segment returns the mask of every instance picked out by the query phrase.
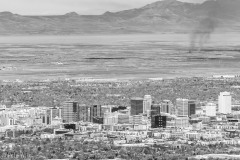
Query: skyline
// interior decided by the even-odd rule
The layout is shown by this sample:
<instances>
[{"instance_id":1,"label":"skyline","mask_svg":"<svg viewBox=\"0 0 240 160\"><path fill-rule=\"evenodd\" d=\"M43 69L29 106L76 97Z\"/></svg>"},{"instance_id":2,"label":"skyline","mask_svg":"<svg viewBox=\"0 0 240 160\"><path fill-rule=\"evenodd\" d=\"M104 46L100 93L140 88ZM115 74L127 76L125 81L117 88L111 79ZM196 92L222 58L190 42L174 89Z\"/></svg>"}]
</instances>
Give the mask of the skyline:
<instances>
[{"instance_id":1,"label":"skyline","mask_svg":"<svg viewBox=\"0 0 240 160\"><path fill-rule=\"evenodd\" d=\"M102 14L108 11L113 12L130 9L143 7L144 6L148 4L156 2L158 0L124 0L120 1L114 0L50 0L52 1L46 0L9 0L7 1L0 1L0 12L4 12L6 11L11 12L15 14L26 15L60 15L65 14L71 12L75 12L81 15L97 15ZM195 3L200 3L206 0L178 0L181 1Z\"/></svg>"}]
</instances>

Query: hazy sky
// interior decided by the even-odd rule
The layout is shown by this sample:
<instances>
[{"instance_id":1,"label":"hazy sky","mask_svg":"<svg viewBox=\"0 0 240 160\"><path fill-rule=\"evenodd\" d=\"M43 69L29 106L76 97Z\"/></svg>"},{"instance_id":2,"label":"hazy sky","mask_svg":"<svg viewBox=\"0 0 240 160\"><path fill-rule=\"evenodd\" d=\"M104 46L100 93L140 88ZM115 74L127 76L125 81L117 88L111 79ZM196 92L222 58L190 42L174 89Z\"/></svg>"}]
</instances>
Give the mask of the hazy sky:
<instances>
[{"instance_id":1,"label":"hazy sky","mask_svg":"<svg viewBox=\"0 0 240 160\"><path fill-rule=\"evenodd\" d=\"M156 1L158 0L0 0L0 12L5 11L9 11L17 14L30 15L45 15L64 14L70 12L76 12L80 14L101 14L107 11L118 11L122 10L135 8L144 6L145 5ZM180 1L195 2L201 2L205 0L182 0Z\"/></svg>"}]
</instances>

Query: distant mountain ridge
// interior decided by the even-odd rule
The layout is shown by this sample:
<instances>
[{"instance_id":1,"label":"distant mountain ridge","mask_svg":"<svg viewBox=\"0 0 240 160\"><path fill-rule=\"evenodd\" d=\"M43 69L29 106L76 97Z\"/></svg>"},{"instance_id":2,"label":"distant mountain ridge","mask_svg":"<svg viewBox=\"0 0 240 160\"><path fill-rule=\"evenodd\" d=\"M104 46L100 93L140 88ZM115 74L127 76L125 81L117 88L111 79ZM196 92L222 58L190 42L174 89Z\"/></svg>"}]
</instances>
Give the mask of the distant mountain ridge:
<instances>
[{"instance_id":1,"label":"distant mountain ridge","mask_svg":"<svg viewBox=\"0 0 240 160\"><path fill-rule=\"evenodd\" d=\"M0 35L7 35L20 34L27 35L38 34L42 35L44 34L57 35L64 34L62 35L75 34L112 34L143 33L168 32L187 32L194 29L202 19L209 17L215 19L218 25L217 25L219 29L231 31L239 31L240 21L240 0L210 0L200 4L186 3L173 0L164 0L162 1L158 1L140 8L133 9L116 12L106 12L101 15L80 15L74 12L68 13L64 15L48 16L24 16L7 12L0 12Z\"/></svg>"}]
</instances>

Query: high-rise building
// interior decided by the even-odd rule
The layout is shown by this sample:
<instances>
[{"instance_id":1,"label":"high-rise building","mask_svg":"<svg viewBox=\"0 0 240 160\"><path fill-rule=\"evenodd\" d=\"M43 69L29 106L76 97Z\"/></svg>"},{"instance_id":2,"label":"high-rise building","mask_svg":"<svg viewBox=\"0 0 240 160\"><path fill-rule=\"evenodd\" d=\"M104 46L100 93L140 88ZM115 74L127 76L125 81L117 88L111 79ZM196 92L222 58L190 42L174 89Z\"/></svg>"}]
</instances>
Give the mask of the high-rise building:
<instances>
[{"instance_id":1,"label":"high-rise building","mask_svg":"<svg viewBox=\"0 0 240 160\"><path fill-rule=\"evenodd\" d=\"M88 122L90 122L90 115L89 117L90 113L90 107L86 105L82 104L83 105L79 105L79 121Z\"/></svg>"},{"instance_id":2,"label":"high-rise building","mask_svg":"<svg viewBox=\"0 0 240 160\"><path fill-rule=\"evenodd\" d=\"M92 107L91 105L90 112L90 121L93 122L94 122L94 119L98 118L98 119L103 117L102 108L101 110L101 105L93 105Z\"/></svg>"},{"instance_id":3,"label":"high-rise building","mask_svg":"<svg viewBox=\"0 0 240 160\"><path fill-rule=\"evenodd\" d=\"M160 115L160 109L161 105L159 104L152 104L151 107L150 118L151 116L151 123L153 127L155 123L155 116Z\"/></svg>"},{"instance_id":4,"label":"high-rise building","mask_svg":"<svg viewBox=\"0 0 240 160\"><path fill-rule=\"evenodd\" d=\"M227 114L231 113L232 98L230 92L221 92L219 96L218 97L218 112L220 113Z\"/></svg>"},{"instance_id":5,"label":"high-rise building","mask_svg":"<svg viewBox=\"0 0 240 160\"><path fill-rule=\"evenodd\" d=\"M172 104L170 100L163 100L161 107L160 113L161 112L166 113L170 113L171 115L172 105Z\"/></svg>"},{"instance_id":6,"label":"high-rise building","mask_svg":"<svg viewBox=\"0 0 240 160\"><path fill-rule=\"evenodd\" d=\"M191 115L195 115L196 113L196 101L191 100L189 101L188 102L188 115L190 118Z\"/></svg>"},{"instance_id":7,"label":"high-rise building","mask_svg":"<svg viewBox=\"0 0 240 160\"><path fill-rule=\"evenodd\" d=\"M79 115L79 107L78 102L70 101L66 102L65 101L61 109L62 115L62 119L64 123L75 122L76 122L80 119L78 119Z\"/></svg>"},{"instance_id":8,"label":"high-rise building","mask_svg":"<svg viewBox=\"0 0 240 160\"><path fill-rule=\"evenodd\" d=\"M180 116L188 116L189 112L188 114L188 99L177 99L176 101L177 115Z\"/></svg>"},{"instance_id":9,"label":"high-rise building","mask_svg":"<svg viewBox=\"0 0 240 160\"><path fill-rule=\"evenodd\" d=\"M152 121L151 126L153 128L166 128L167 124L167 116L157 115L155 116L154 117L154 121Z\"/></svg>"},{"instance_id":10,"label":"high-rise building","mask_svg":"<svg viewBox=\"0 0 240 160\"><path fill-rule=\"evenodd\" d=\"M50 125L51 123L51 117L50 119L51 115L51 111L52 110L49 109L45 110L45 114L42 115L43 121L42 122L47 125Z\"/></svg>"},{"instance_id":11,"label":"high-rise building","mask_svg":"<svg viewBox=\"0 0 240 160\"><path fill-rule=\"evenodd\" d=\"M212 103L208 103L205 107L205 112L206 116L213 117L217 116L216 115L216 107L217 109L216 104Z\"/></svg>"},{"instance_id":12,"label":"high-rise building","mask_svg":"<svg viewBox=\"0 0 240 160\"><path fill-rule=\"evenodd\" d=\"M57 117L57 118L61 118L61 109L57 107L52 107L54 108L50 108L46 110L45 118L44 122L46 123L44 124L50 125L48 124L52 124L53 119Z\"/></svg>"},{"instance_id":13,"label":"high-rise building","mask_svg":"<svg viewBox=\"0 0 240 160\"><path fill-rule=\"evenodd\" d=\"M145 95L143 101L143 113L145 114L149 113L147 112L151 110L152 100L151 95Z\"/></svg>"},{"instance_id":14,"label":"high-rise building","mask_svg":"<svg viewBox=\"0 0 240 160\"><path fill-rule=\"evenodd\" d=\"M161 106L160 104L152 104L151 107L151 117L157 115L159 115L160 114Z\"/></svg>"},{"instance_id":15,"label":"high-rise building","mask_svg":"<svg viewBox=\"0 0 240 160\"><path fill-rule=\"evenodd\" d=\"M143 98L132 98L131 101L131 115L136 115L143 114L143 110L144 112L143 107L143 100L144 102Z\"/></svg>"}]
</instances>

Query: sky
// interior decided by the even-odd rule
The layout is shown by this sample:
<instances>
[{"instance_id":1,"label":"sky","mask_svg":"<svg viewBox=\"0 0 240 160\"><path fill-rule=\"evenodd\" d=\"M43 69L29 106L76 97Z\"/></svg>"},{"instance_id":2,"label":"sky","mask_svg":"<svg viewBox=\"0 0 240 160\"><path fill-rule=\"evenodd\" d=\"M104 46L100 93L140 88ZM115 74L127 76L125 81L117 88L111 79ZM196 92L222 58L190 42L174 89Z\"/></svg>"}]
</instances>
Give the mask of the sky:
<instances>
[{"instance_id":1,"label":"sky","mask_svg":"<svg viewBox=\"0 0 240 160\"><path fill-rule=\"evenodd\" d=\"M128 9L137 8L141 7L154 2L158 0L0 0L0 12L7 11L17 14L26 15L59 15L71 12L76 12L81 15L95 15L102 14L107 11L114 12ZM189 2L193 2L195 2L193 3L205 1L203 0L180 0L182 1Z\"/></svg>"}]
</instances>

